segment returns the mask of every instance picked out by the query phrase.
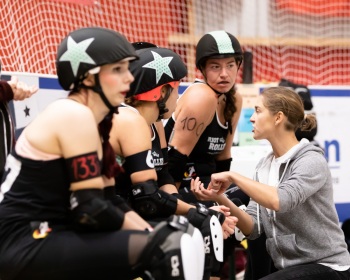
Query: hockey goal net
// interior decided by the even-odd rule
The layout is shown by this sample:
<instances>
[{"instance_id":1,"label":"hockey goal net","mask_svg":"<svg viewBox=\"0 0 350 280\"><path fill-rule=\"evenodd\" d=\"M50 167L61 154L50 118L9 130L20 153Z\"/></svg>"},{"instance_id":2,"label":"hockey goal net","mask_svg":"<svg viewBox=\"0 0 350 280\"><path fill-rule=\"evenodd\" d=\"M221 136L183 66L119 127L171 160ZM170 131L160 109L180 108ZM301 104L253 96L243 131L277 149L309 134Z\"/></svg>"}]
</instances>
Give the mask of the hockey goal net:
<instances>
[{"instance_id":1,"label":"hockey goal net","mask_svg":"<svg viewBox=\"0 0 350 280\"><path fill-rule=\"evenodd\" d=\"M313 84L324 85L341 85L350 84L350 4L348 0L248 0L131 0L127 1L109 0L3 0L0 11L1 41L0 57L2 61L3 70L44 74L55 74L55 53L60 40L74 29L87 26L102 26L117 30L125 35L131 41L148 41L174 50L179 53L187 64L189 71L186 81L191 81L196 75L194 62L195 46L200 36L209 31L223 29L238 37L245 51L250 51L253 56L253 82L276 82L283 78L307 85ZM242 82L242 70L237 81Z\"/></svg>"}]
</instances>

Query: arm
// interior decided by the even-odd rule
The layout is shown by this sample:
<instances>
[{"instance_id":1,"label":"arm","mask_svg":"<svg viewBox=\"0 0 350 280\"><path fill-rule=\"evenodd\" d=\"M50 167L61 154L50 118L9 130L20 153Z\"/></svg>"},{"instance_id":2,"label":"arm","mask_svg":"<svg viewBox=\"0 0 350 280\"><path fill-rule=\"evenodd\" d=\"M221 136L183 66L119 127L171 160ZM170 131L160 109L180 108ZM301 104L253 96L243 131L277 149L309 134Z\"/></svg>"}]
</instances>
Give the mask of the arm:
<instances>
[{"instance_id":1,"label":"arm","mask_svg":"<svg viewBox=\"0 0 350 280\"><path fill-rule=\"evenodd\" d=\"M96 230L114 230L123 229L144 230L152 227L133 211L128 211L120 204L116 205L105 196L105 186L114 185L114 179L108 179L105 177L100 175L88 180L83 180L71 184L72 195L83 202L72 211L76 212L77 218L85 223L85 227ZM75 126L75 132L85 135L84 139L89 139L89 141L79 141L80 137L76 136L71 139L67 136L67 131L65 130L65 135L60 135L63 149L62 151L65 157L74 157L74 154L82 154L86 151L93 150L101 151L101 145L99 135L97 129L97 125L95 128L93 125L81 128L81 120L77 120L77 122L70 120L71 124ZM92 220L96 220L98 224L96 222L84 221L79 218L82 212L86 216L91 215ZM93 124L94 120L90 114L84 117L84 122ZM90 200L86 199L90 188L95 194ZM101 209L101 214L97 216L93 214L96 209ZM94 170L93 166L91 170Z\"/></svg>"},{"instance_id":2,"label":"arm","mask_svg":"<svg viewBox=\"0 0 350 280\"><path fill-rule=\"evenodd\" d=\"M0 81L0 101L3 102L9 102L10 100L14 100L18 101L27 98L31 97L32 95L38 91L38 87L33 85L29 86L23 82L19 82L17 77L16 76L12 76L10 81L6 82L7 81Z\"/></svg>"},{"instance_id":3,"label":"arm","mask_svg":"<svg viewBox=\"0 0 350 280\"><path fill-rule=\"evenodd\" d=\"M228 171L226 172L216 173L211 175L211 181L208 187L209 190L212 189L220 194L224 192L231 183L234 183L244 192L258 203L263 206L272 210L279 211L279 202L278 189L272 186L267 185L248 178L241 175L235 172Z\"/></svg>"},{"instance_id":4,"label":"arm","mask_svg":"<svg viewBox=\"0 0 350 280\"><path fill-rule=\"evenodd\" d=\"M9 82L4 81L0 81L0 102L8 102L12 100L14 95L11 86L7 83Z\"/></svg>"},{"instance_id":5,"label":"arm","mask_svg":"<svg viewBox=\"0 0 350 280\"><path fill-rule=\"evenodd\" d=\"M175 118L176 120L172 137L169 141L169 145L176 148L181 153L188 156L195 146L204 130L211 121L215 113L217 101L216 97L212 90L206 84L200 84L189 87L183 95L178 101L175 113Z\"/></svg>"},{"instance_id":6,"label":"arm","mask_svg":"<svg viewBox=\"0 0 350 280\"><path fill-rule=\"evenodd\" d=\"M190 154L197 143L204 130L210 123L215 113L217 101L215 94L206 84L197 84L188 88L178 101L175 113L175 122L172 133L169 140L169 171L176 183L178 188L182 179L184 170Z\"/></svg>"},{"instance_id":7,"label":"arm","mask_svg":"<svg viewBox=\"0 0 350 280\"><path fill-rule=\"evenodd\" d=\"M222 228L223 234L225 239L229 237L233 232L235 225L237 221L235 217L230 216L229 209L222 205L218 206L211 207L212 211L211 214L215 214L217 212L221 212L225 217L222 222ZM189 204L185 202L178 198L178 205L177 209L176 214L184 215L188 214L187 216L192 223L196 221L202 219L198 219L199 214L197 211L196 206ZM160 123L156 123L155 125L157 129L162 149L166 154L167 146L165 136L164 126ZM162 189L172 194L178 194L178 191L174 184L168 184L161 186ZM167 172L167 167L165 162L164 169ZM164 154L164 159L168 158Z\"/></svg>"},{"instance_id":8,"label":"arm","mask_svg":"<svg viewBox=\"0 0 350 280\"><path fill-rule=\"evenodd\" d=\"M125 158L146 151L151 151L152 148L151 131L149 126L143 117L137 113L127 108L119 109L119 113L114 115L113 122L110 134L110 142L116 154ZM149 168L138 172L133 172L130 176L132 183L138 183L149 180L157 180L157 174L152 165ZM143 161L147 161L146 157Z\"/></svg>"},{"instance_id":9,"label":"arm","mask_svg":"<svg viewBox=\"0 0 350 280\"><path fill-rule=\"evenodd\" d=\"M158 185L158 180L163 178L158 178L156 170L153 163L151 133L151 129L142 116L128 109L122 109L118 115L115 115L115 122L113 122L113 127L117 127L119 134L117 132L111 135L110 141L119 143L120 147L121 155L125 158L125 162L123 166L132 183L131 190L131 203L133 208L143 217L147 219L158 217L167 217L177 212L178 202L176 197L161 190ZM119 153L117 148L116 152Z\"/></svg>"},{"instance_id":10,"label":"arm","mask_svg":"<svg viewBox=\"0 0 350 280\"><path fill-rule=\"evenodd\" d=\"M156 128L158 133L161 146L163 152L163 156L165 160L163 168L164 168L164 172L168 173L169 176L171 176L168 172L167 163L168 165L167 160L168 156L164 153L167 153L167 145L165 135L164 127L162 123L163 122L156 122L155 125ZM196 207L185 202L180 199L178 199L178 203L177 207L176 214L181 215L186 215L191 208L195 208ZM159 186L161 190L162 190L170 194L175 194L175 196L179 197L178 190L173 181L173 180L169 181L169 182L165 184Z\"/></svg>"},{"instance_id":11,"label":"arm","mask_svg":"<svg viewBox=\"0 0 350 280\"><path fill-rule=\"evenodd\" d=\"M192 178L191 185L191 191L193 192L197 199L202 200L216 201L219 205L223 205L227 206L230 210L230 214L238 218L237 224L236 224L239 229L247 236L250 234L253 229L253 222L249 214L243 211L238 207L228 198L223 194L219 194L214 191L209 189L205 189L198 179L194 180Z\"/></svg>"},{"instance_id":12,"label":"arm","mask_svg":"<svg viewBox=\"0 0 350 280\"><path fill-rule=\"evenodd\" d=\"M120 197L116 195L115 188L115 179L113 178L107 179L104 175L103 177L105 184L104 193L106 199L111 201L113 205L120 209L124 212L124 221L122 225L121 229L128 230L143 230L147 229L151 230L153 227L134 211L130 207L125 200Z\"/></svg>"}]
</instances>

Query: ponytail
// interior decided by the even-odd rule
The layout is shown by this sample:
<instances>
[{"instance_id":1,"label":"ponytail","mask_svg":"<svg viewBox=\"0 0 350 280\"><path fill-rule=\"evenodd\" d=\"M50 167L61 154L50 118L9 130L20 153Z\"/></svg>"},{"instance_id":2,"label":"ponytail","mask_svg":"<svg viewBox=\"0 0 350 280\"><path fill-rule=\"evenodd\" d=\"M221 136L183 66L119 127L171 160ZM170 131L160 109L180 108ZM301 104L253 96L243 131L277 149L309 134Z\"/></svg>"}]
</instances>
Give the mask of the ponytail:
<instances>
[{"instance_id":1,"label":"ponytail","mask_svg":"<svg viewBox=\"0 0 350 280\"><path fill-rule=\"evenodd\" d=\"M109 135L112 125L113 112L111 111L99 124L99 132L102 138L103 157L102 162L102 174L109 178L115 177L117 175L121 172L122 172L122 167L116 162L115 155L114 151L109 141Z\"/></svg>"}]
</instances>

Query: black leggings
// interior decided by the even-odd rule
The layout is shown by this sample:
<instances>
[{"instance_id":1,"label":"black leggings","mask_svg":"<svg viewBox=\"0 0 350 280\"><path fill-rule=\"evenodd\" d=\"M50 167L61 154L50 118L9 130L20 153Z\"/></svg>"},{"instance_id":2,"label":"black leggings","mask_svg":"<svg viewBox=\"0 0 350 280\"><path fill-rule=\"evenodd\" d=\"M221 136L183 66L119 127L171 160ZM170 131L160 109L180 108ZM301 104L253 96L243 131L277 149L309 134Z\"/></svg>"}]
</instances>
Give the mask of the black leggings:
<instances>
[{"instance_id":1,"label":"black leggings","mask_svg":"<svg viewBox=\"0 0 350 280\"><path fill-rule=\"evenodd\" d=\"M82 279L86 280L90 280L102 279L106 280L125 279L133 279L137 277L132 270L129 260L129 250L133 250L134 246L138 250L144 247L148 234L147 232L135 231L122 231L94 233L79 233L72 231L64 230L50 233L38 250L33 257L29 257L32 250L26 250L26 240L32 243L31 236L18 241L10 250L6 255L13 255L13 251L18 251L17 258L20 258L22 263L27 263L22 270L18 273L16 277L9 276L10 272L10 268L17 269L9 262L7 265L9 273L1 274L1 280L13 279L58 280Z\"/></svg>"},{"instance_id":2,"label":"black leggings","mask_svg":"<svg viewBox=\"0 0 350 280\"><path fill-rule=\"evenodd\" d=\"M275 268L272 260L266 249L266 236L263 232L257 239L253 240L247 239L248 246L247 253L247 260L244 278L244 280L256 280L268 275L278 270Z\"/></svg>"}]
</instances>

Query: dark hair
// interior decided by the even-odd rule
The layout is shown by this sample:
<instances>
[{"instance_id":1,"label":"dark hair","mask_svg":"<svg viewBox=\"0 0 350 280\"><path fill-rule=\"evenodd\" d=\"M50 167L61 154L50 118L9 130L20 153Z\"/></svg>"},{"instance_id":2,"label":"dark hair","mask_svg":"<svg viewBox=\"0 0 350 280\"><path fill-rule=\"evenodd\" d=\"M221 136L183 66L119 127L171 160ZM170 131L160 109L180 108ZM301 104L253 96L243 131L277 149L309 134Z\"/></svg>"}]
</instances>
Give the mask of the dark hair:
<instances>
[{"instance_id":1,"label":"dark hair","mask_svg":"<svg viewBox=\"0 0 350 280\"><path fill-rule=\"evenodd\" d=\"M115 154L113 149L109 141L109 137L110 131L112 126L113 112L110 112L99 124L98 129L99 127L99 132L102 138L103 155L102 164L102 172L100 172L108 178L111 178L117 175L123 170L121 166L116 162Z\"/></svg>"},{"instance_id":2,"label":"dark hair","mask_svg":"<svg viewBox=\"0 0 350 280\"><path fill-rule=\"evenodd\" d=\"M294 91L282 86L277 87L273 87L267 88L261 93L263 96L263 103L266 108L273 114L281 112L286 116L288 120L286 123L286 129L296 131L299 127L301 131L308 131L316 127L316 119L315 115L311 114L305 114L303 102L299 95Z\"/></svg>"},{"instance_id":3,"label":"dark hair","mask_svg":"<svg viewBox=\"0 0 350 280\"><path fill-rule=\"evenodd\" d=\"M230 91L225 94L226 100L226 102L224 110L224 118L228 125L228 129L231 134L233 133L232 124L232 118L237 109L235 102L236 102L236 98L235 93L236 93L236 89L234 86Z\"/></svg>"}]
</instances>

